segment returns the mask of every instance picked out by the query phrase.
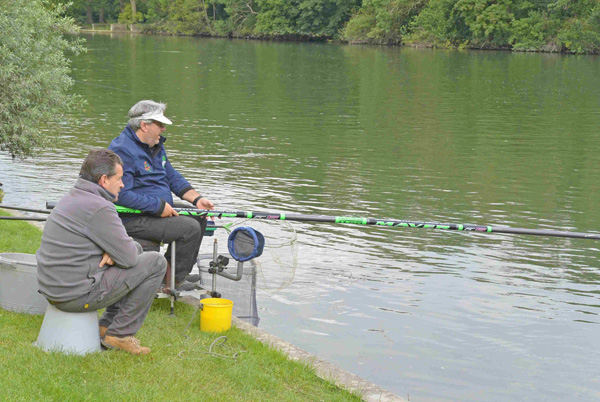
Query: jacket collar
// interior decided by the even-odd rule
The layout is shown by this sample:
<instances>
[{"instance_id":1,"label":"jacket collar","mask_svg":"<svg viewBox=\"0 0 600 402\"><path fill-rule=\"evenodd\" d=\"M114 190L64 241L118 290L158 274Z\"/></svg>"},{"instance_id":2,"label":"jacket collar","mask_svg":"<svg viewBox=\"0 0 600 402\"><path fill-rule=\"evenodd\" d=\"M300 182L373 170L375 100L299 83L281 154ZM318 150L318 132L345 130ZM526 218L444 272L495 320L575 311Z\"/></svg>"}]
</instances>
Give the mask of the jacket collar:
<instances>
[{"instance_id":1,"label":"jacket collar","mask_svg":"<svg viewBox=\"0 0 600 402\"><path fill-rule=\"evenodd\" d=\"M97 184L89 181L79 177L74 186L76 188L83 191L96 195L100 196L107 200L111 202L116 202L116 196Z\"/></svg>"},{"instance_id":2,"label":"jacket collar","mask_svg":"<svg viewBox=\"0 0 600 402\"><path fill-rule=\"evenodd\" d=\"M124 134L139 145L148 149L150 149L148 145L148 144L142 142L137 135L129 125L127 125L123 131L122 134ZM163 144L167 139L167 138L161 135L160 138L158 146L162 146Z\"/></svg>"}]
</instances>

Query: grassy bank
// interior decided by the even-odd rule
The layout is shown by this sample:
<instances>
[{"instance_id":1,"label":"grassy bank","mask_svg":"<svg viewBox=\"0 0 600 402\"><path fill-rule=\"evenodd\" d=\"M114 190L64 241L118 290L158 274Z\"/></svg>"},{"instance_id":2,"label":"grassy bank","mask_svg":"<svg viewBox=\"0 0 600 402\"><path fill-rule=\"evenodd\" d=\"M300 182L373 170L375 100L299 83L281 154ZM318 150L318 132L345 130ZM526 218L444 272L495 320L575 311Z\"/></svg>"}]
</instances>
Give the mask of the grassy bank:
<instances>
[{"instance_id":1,"label":"grassy bank","mask_svg":"<svg viewBox=\"0 0 600 402\"><path fill-rule=\"evenodd\" d=\"M43 317L12 313L0 309L0 387L3 391L2 399L9 400L185 400L290 400L359 400L361 399L317 377L312 368L289 360L281 353L265 346L236 328L219 334L207 334L199 331L199 318L195 308L177 302L175 317L169 316L169 300L157 299L154 304L138 336L143 345L153 348L150 355L138 357L116 351L105 352L84 356L70 356L57 353L46 353L31 345L37 336ZM14 221L0 221L0 252L19 252L34 253L40 243L41 231L26 222ZM227 336L226 342L218 338L223 335ZM208 354L212 344L213 354Z\"/></svg>"},{"instance_id":2,"label":"grassy bank","mask_svg":"<svg viewBox=\"0 0 600 402\"><path fill-rule=\"evenodd\" d=\"M25 221L12 221L0 220L0 252L18 252L34 254L39 247L41 240L41 230ZM10 214L5 211L0 209L0 216L10 216Z\"/></svg>"}]
</instances>

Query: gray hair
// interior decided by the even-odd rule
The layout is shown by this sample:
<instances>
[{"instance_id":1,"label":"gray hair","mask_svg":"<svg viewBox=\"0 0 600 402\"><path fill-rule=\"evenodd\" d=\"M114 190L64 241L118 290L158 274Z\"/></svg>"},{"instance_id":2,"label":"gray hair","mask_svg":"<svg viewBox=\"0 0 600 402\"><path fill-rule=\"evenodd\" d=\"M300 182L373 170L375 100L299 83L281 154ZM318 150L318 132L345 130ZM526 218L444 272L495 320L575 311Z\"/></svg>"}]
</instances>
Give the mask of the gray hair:
<instances>
[{"instance_id":1,"label":"gray hair","mask_svg":"<svg viewBox=\"0 0 600 402\"><path fill-rule=\"evenodd\" d=\"M98 183L103 175L110 177L116 174L116 164L123 166L122 159L117 154L110 150L106 149L95 149L90 151L88 155L85 159L81 167L79 177L91 182L98 184Z\"/></svg>"},{"instance_id":2,"label":"gray hair","mask_svg":"<svg viewBox=\"0 0 600 402\"><path fill-rule=\"evenodd\" d=\"M142 100L132 106L128 113L129 120L128 124L134 132L140 129L142 120L148 124L152 124L152 120L142 119L141 116L146 113L153 112L158 110L163 114L167 106L166 104L157 102L150 100Z\"/></svg>"}]
</instances>

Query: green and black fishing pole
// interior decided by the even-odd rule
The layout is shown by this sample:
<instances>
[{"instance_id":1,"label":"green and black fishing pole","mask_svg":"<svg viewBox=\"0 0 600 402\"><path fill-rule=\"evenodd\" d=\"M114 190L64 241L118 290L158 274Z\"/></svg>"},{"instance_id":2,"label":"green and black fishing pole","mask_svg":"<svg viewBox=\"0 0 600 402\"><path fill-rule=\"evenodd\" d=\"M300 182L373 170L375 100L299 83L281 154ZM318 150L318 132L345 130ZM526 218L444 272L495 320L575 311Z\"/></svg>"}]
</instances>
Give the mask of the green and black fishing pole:
<instances>
[{"instance_id":1,"label":"green and black fishing pole","mask_svg":"<svg viewBox=\"0 0 600 402\"><path fill-rule=\"evenodd\" d=\"M369 225L385 227L421 228L484 233L496 233L530 235L600 240L600 234L552 230L499 227L484 225L440 223L419 222L403 220L368 218L336 216L289 214L270 212L238 211L222 211L202 210L191 208L173 208L181 215L185 215L205 217L232 218L296 221L305 222L316 222L346 224ZM141 214L141 211L119 206L116 206L118 214ZM55 204L47 203L47 208L53 208Z\"/></svg>"}]
</instances>

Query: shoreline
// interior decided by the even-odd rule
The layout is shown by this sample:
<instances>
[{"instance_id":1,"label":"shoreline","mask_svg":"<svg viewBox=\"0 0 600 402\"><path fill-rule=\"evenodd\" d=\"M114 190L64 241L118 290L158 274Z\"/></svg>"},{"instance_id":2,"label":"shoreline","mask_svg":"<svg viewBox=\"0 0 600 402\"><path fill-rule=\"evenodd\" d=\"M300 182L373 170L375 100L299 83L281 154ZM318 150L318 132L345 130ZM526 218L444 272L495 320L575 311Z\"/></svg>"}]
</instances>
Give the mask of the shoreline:
<instances>
[{"instance_id":1,"label":"shoreline","mask_svg":"<svg viewBox=\"0 0 600 402\"><path fill-rule=\"evenodd\" d=\"M515 53L527 53L582 56L598 56L600 53L581 53L561 51L537 49L533 50L517 50L504 46L493 46L489 44L482 46L457 45L443 46L433 43L425 43L421 42L412 44L390 43L380 43L382 44L354 41L346 41L338 39L313 37L297 37L293 35L289 37L281 36L236 36L232 35L224 36L207 34L189 35L179 33L175 33L148 31L144 31L143 28L135 31L129 30L97 30L80 27L78 33L95 34L127 34L157 36L167 36L197 38L207 38L237 40L249 40L270 42L293 43L309 43L330 44L392 48L433 49L463 51L491 51Z\"/></svg>"}]
</instances>

